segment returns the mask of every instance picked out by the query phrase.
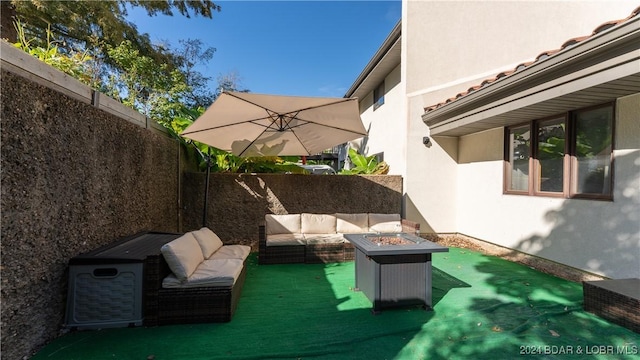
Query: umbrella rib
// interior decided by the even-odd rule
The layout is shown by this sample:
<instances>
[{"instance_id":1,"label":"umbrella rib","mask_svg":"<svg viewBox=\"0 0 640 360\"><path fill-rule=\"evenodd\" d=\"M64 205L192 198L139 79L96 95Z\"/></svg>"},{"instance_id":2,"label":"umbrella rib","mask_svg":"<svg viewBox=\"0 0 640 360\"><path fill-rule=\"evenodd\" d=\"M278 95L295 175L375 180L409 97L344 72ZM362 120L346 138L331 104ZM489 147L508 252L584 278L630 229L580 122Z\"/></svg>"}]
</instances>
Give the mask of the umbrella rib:
<instances>
[{"instance_id":1,"label":"umbrella rib","mask_svg":"<svg viewBox=\"0 0 640 360\"><path fill-rule=\"evenodd\" d=\"M181 133L182 136L187 135L194 134L211 130L214 130L237 125L241 123L251 123L255 125L263 127L267 130L272 128L273 123L269 125L260 124L259 121L268 119L272 120L274 119L270 116L265 117L248 120L242 122L222 125L218 126L209 127L202 129L191 131ZM293 126L286 126L290 129L306 124L300 124ZM314 123L302 119L298 118L299 120L304 121L308 123Z\"/></svg>"},{"instance_id":2,"label":"umbrella rib","mask_svg":"<svg viewBox=\"0 0 640 360\"><path fill-rule=\"evenodd\" d=\"M272 120L271 124L267 126L257 123L253 123L256 125L264 127L264 130L249 143L239 154L239 156L242 156L245 152L246 151L253 146L258 139L264 134L270 130L268 129L273 129L272 126L275 125L275 121L271 115L271 114L268 109L265 109L267 112L269 116L268 118ZM267 119L266 118L262 118L260 119L256 119L249 122L251 122L263 119ZM292 132L296 137L297 139L297 135L292 130ZM279 129L275 131L280 131ZM273 113L276 114L278 113ZM306 151L306 146L305 149Z\"/></svg>"},{"instance_id":3,"label":"umbrella rib","mask_svg":"<svg viewBox=\"0 0 640 360\"><path fill-rule=\"evenodd\" d=\"M224 91L224 93L237 99L245 102L255 106L259 108L261 108L268 112L270 110L264 106L261 105L256 103L242 98L233 94L233 93Z\"/></svg>"},{"instance_id":4,"label":"umbrella rib","mask_svg":"<svg viewBox=\"0 0 640 360\"><path fill-rule=\"evenodd\" d=\"M294 131L292 131L293 135L295 136L299 143L305 150L308 155L311 155L311 153L307 147L304 143L298 136L298 134Z\"/></svg>"},{"instance_id":5,"label":"umbrella rib","mask_svg":"<svg viewBox=\"0 0 640 360\"><path fill-rule=\"evenodd\" d=\"M354 101L358 99L356 98L346 98L342 99L338 99L330 103L312 106L305 108L298 109L287 113L281 114L282 115L286 115L295 112L299 112L318 108L337 104L348 101ZM263 106L242 98L233 94L233 93L224 91L226 92L225 93L238 99L258 107L265 109L265 110L269 110L269 109Z\"/></svg>"},{"instance_id":6,"label":"umbrella rib","mask_svg":"<svg viewBox=\"0 0 640 360\"><path fill-rule=\"evenodd\" d=\"M355 133L363 135L367 135L367 133L365 132L359 132L343 128L336 126L320 123L308 120L301 118L298 117L297 119L305 123L297 125L290 127L292 129L296 127L304 126L305 125L312 124L321 126L334 129L348 132Z\"/></svg>"},{"instance_id":7,"label":"umbrella rib","mask_svg":"<svg viewBox=\"0 0 640 360\"><path fill-rule=\"evenodd\" d=\"M224 94L226 94L237 99L255 106L264 110L269 114L269 109L263 106L235 95L233 93L225 91ZM187 132L183 132L181 135L193 134L205 131L213 130L221 128L236 125L239 123L234 123L232 124L227 124L222 126L218 126ZM261 120L269 118L265 117L263 118L259 118L250 120L242 121L245 123L253 123L257 125L265 126L254 122Z\"/></svg>"},{"instance_id":8,"label":"umbrella rib","mask_svg":"<svg viewBox=\"0 0 640 360\"><path fill-rule=\"evenodd\" d=\"M303 139L296 129L301 129L306 125L314 125L329 129L346 132L351 134L366 135L366 130L352 130L336 125L326 124L321 122L311 121L298 116L306 111L334 106L349 101L357 101L356 98L333 99L329 98L324 99L319 98L320 101L330 101L327 103L309 106L284 113L280 113L272 110L268 107L252 101L250 96L247 100L236 93L224 91L224 94L230 96L247 104L253 106L266 112L266 116L240 121L234 123L228 124L209 126L203 129L185 131L181 135L189 137L189 135L222 129L244 124L251 124L260 128L258 136L253 137L249 142L238 155L243 156L249 149L256 148L257 144L263 144L268 148L272 148L266 144L280 137L276 133L290 132L297 142L306 153L310 154L310 148L303 143ZM341 117L330 117L331 122L340 122ZM279 146L285 146L282 142ZM243 142L250 139L245 139Z\"/></svg>"},{"instance_id":9,"label":"umbrella rib","mask_svg":"<svg viewBox=\"0 0 640 360\"><path fill-rule=\"evenodd\" d=\"M346 99L341 99L334 101L330 103L312 106L295 110L295 112L300 112L314 109L329 106L333 106L333 105L348 101L352 101L357 100L354 98L344 98Z\"/></svg>"},{"instance_id":10,"label":"umbrella rib","mask_svg":"<svg viewBox=\"0 0 640 360\"><path fill-rule=\"evenodd\" d=\"M304 108L298 109L285 113L279 113L272 110L266 107L251 101L244 99L229 92L225 92L226 94L231 96L237 99L248 103L255 106L263 109L269 113L273 113L277 114L281 116L289 116L289 114L296 113L292 118L297 118L298 113L305 111L333 105L349 101L357 101L357 98L350 98L338 99L330 103L312 106ZM346 130L339 128L335 128L341 130ZM305 121L309 120L305 120L298 118L299 119Z\"/></svg>"},{"instance_id":11,"label":"umbrella rib","mask_svg":"<svg viewBox=\"0 0 640 360\"><path fill-rule=\"evenodd\" d=\"M295 111L295 115L291 116L287 114L280 114L271 110L267 110L268 115L271 120L271 124L267 127L269 128L273 125L277 126L277 131L282 132L293 128L290 124L293 119L302 120L296 117L300 113Z\"/></svg>"},{"instance_id":12,"label":"umbrella rib","mask_svg":"<svg viewBox=\"0 0 640 360\"><path fill-rule=\"evenodd\" d=\"M181 135L185 135L194 134L206 131L219 129L232 126L235 126L242 123L252 123L256 125L263 126L265 126L255 122L260 120L264 120L268 118L266 117L262 117L264 118L260 118L248 120L236 123L228 124L226 124L218 126L209 127L202 129L190 131L189 132L185 131L186 132L181 133Z\"/></svg>"}]
</instances>

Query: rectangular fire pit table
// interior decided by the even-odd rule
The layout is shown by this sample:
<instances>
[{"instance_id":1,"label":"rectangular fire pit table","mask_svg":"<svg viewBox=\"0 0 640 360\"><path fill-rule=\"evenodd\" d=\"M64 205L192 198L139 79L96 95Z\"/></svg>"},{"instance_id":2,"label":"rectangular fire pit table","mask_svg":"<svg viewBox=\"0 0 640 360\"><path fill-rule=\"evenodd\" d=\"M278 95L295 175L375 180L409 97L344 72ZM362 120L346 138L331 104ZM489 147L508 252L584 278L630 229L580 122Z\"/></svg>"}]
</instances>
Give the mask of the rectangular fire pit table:
<instances>
[{"instance_id":1,"label":"rectangular fire pit table","mask_svg":"<svg viewBox=\"0 0 640 360\"><path fill-rule=\"evenodd\" d=\"M344 234L345 238L355 246L355 286L357 291L362 291L373 304L372 312L375 314L385 308L398 307L412 305L423 305L426 310L432 309L432 252L449 252L447 248L413 235L404 233L394 234Z\"/></svg>"}]
</instances>

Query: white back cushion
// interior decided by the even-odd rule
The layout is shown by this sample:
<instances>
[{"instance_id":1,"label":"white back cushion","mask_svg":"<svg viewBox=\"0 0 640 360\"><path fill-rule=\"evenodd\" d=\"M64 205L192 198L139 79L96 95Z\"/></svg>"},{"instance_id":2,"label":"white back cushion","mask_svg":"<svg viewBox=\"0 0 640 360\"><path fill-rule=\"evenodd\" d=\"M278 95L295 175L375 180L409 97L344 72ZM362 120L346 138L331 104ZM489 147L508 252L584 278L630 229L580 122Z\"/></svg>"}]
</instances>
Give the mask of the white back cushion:
<instances>
[{"instance_id":1,"label":"white back cushion","mask_svg":"<svg viewBox=\"0 0 640 360\"><path fill-rule=\"evenodd\" d=\"M192 233L199 244L201 248L204 258L207 259L215 252L223 246L223 242L221 240L213 231L206 227L204 227L196 231L193 231Z\"/></svg>"},{"instance_id":2,"label":"white back cushion","mask_svg":"<svg viewBox=\"0 0 640 360\"><path fill-rule=\"evenodd\" d=\"M401 218L399 214L377 214L369 213L369 227L370 231L375 232L393 233L402 231Z\"/></svg>"},{"instance_id":3,"label":"white back cushion","mask_svg":"<svg viewBox=\"0 0 640 360\"><path fill-rule=\"evenodd\" d=\"M333 214L317 214L303 213L301 217L301 232L306 234L310 233L317 234L327 234L336 233L336 216Z\"/></svg>"},{"instance_id":4,"label":"white back cushion","mask_svg":"<svg viewBox=\"0 0 640 360\"><path fill-rule=\"evenodd\" d=\"M301 232L301 218L300 214L287 214L283 215L267 214L265 217L266 227L266 231L267 235L278 234L292 234Z\"/></svg>"},{"instance_id":5,"label":"white back cushion","mask_svg":"<svg viewBox=\"0 0 640 360\"><path fill-rule=\"evenodd\" d=\"M336 223L336 232L344 234L357 233L365 233L369 231L368 222L368 214L364 213L347 214L345 213L336 213L337 222Z\"/></svg>"},{"instance_id":6,"label":"white back cushion","mask_svg":"<svg viewBox=\"0 0 640 360\"><path fill-rule=\"evenodd\" d=\"M249 255L251 250L250 246L235 244L237 245L224 245L218 250L207 260L220 259L239 259L244 261Z\"/></svg>"},{"instance_id":7,"label":"white back cushion","mask_svg":"<svg viewBox=\"0 0 640 360\"><path fill-rule=\"evenodd\" d=\"M161 251L170 269L179 280L184 281L193 273L201 262L205 260L200 246L198 242L195 238L192 233L187 233L182 236L162 246Z\"/></svg>"}]
</instances>

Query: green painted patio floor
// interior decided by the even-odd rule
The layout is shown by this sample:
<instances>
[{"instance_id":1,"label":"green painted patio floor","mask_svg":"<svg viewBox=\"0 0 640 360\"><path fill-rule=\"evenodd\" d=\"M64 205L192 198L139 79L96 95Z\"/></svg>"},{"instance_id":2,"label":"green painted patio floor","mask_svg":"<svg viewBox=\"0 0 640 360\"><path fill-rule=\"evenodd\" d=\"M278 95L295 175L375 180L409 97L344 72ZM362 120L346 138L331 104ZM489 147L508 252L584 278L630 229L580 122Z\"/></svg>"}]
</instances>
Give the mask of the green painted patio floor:
<instances>
[{"instance_id":1,"label":"green painted patio floor","mask_svg":"<svg viewBox=\"0 0 640 360\"><path fill-rule=\"evenodd\" d=\"M464 249L451 248L449 253L434 254L433 292L434 311L425 311L417 307L389 310L374 315L370 312L371 304L362 293L354 291L354 263L306 265L258 265L254 254L250 257L246 281L236 314L230 323L111 329L68 333L45 347L32 359L191 359L509 359L534 353L534 358L562 359L567 358L637 358L640 335L582 311L582 285L541 273L525 266Z\"/></svg>"}]
</instances>

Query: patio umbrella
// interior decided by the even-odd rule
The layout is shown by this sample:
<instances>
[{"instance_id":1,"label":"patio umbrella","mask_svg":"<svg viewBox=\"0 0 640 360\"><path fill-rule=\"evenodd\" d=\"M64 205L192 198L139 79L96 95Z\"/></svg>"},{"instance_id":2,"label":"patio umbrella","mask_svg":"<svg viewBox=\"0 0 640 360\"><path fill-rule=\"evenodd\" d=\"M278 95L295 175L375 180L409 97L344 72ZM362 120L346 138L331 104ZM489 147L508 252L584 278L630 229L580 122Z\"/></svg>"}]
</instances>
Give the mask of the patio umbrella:
<instances>
[{"instance_id":1,"label":"patio umbrella","mask_svg":"<svg viewBox=\"0 0 640 360\"><path fill-rule=\"evenodd\" d=\"M365 136L367 132L360 118L357 98L335 98L301 97L231 92L223 92L207 110L192 124L183 131L180 135L243 157L268 156L296 156L313 155L339 144ZM205 193L203 217L203 226L206 226L209 173L210 166L208 163L205 185Z\"/></svg>"},{"instance_id":2,"label":"patio umbrella","mask_svg":"<svg viewBox=\"0 0 640 360\"><path fill-rule=\"evenodd\" d=\"M362 137L367 134L360 118L357 98L335 98L301 97L231 92L223 92L209 108L191 125L181 135L243 157L288 155L295 156L313 155L339 144Z\"/></svg>"}]
</instances>

